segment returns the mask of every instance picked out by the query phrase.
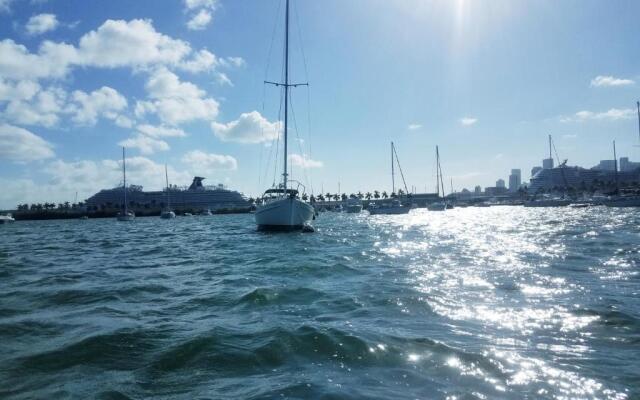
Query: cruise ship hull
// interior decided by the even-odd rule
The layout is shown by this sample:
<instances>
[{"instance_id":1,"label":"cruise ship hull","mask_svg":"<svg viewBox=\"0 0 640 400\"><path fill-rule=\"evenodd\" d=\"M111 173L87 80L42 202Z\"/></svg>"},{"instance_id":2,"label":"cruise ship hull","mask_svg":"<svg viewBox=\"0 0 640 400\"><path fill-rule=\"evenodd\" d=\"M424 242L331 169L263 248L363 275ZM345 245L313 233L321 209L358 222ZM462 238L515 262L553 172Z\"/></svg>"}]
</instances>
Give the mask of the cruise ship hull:
<instances>
[{"instance_id":1,"label":"cruise ship hull","mask_svg":"<svg viewBox=\"0 0 640 400\"><path fill-rule=\"evenodd\" d=\"M257 207L255 214L255 219L259 230L294 230L301 229L306 225L310 223L314 215L314 210L312 206L297 199L293 198L285 198L274 200Z\"/></svg>"}]
</instances>

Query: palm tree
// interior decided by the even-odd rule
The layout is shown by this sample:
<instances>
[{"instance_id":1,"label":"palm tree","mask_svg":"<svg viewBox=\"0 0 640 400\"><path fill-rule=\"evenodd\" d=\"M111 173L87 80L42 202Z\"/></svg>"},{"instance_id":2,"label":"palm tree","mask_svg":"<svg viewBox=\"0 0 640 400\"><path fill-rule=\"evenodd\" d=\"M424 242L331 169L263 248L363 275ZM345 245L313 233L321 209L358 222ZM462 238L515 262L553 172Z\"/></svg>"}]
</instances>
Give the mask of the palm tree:
<instances>
[{"instance_id":1,"label":"palm tree","mask_svg":"<svg viewBox=\"0 0 640 400\"><path fill-rule=\"evenodd\" d=\"M308 195L305 193L303 193L301 197L301 198L303 201L307 201L308 199Z\"/></svg>"},{"instance_id":2,"label":"palm tree","mask_svg":"<svg viewBox=\"0 0 640 400\"><path fill-rule=\"evenodd\" d=\"M333 197L334 196L330 193L328 191L325 195L325 196L328 201L332 201L331 200Z\"/></svg>"},{"instance_id":3,"label":"palm tree","mask_svg":"<svg viewBox=\"0 0 640 400\"><path fill-rule=\"evenodd\" d=\"M359 191L358 192L356 195L358 199L362 200L364 197L363 193Z\"/></svg>"},{"instance_id":4,"label":"palm tree","mask_svg":"<svg viewBox=\"0 0 640 400\"><path fill-rule=\"evenodd\" d=\"M371 192L367 192L365 195L365 197L368 201L369 200L372 198L372 194Z\"/></svg>"},{"instance_id":5,"label":"palm tree","mask_svg":"<svg viewBox=\"0 0 640 400\"><path fill-rule=\"evenodd\" d=\"M325 198L323 194L319 194L317 198L320 201L324 202L325 200Z\"/></svg>"},{"instance_id":6,"label":"palm tree","mask_svg":"<svg viewBox=\"0 0 640 400\"><path fill-rule=\"evenodd\" d=\"M334 201L338 201L340 199L340 195L338 195L337 193L333 195L333 197Z\"/></svg>"},{"instance_id":7,"label":"palm tree","mask_svg":"<svg viewBox=\"0 0 640 400\"><path fill-rule=\"evenodd\" d=\"M381 195L383 199L387 199L389 197L386 191L383 191Z\"/></svg>"},{"instance_id":8,"label":"palm tree","mask_svg":"<svg viewBox=\"0 0 640 400\"><path fill-rule=\"evenodd\" d=\"M377 189L376 191L375 189L373 197L376 199L379 199L380 197L380 193Z\"/></svg>"},{"instance_id":9,"label":"palm tree","mask_svg":"<svg viewBox=\"0 0 640 400\"><path fill-rule=\"evenodd\" d=\"M344 201L348 199L348 195L347 197L346 193L344 193L340 195L341 200Z\"/></svg>"}]
</instances>

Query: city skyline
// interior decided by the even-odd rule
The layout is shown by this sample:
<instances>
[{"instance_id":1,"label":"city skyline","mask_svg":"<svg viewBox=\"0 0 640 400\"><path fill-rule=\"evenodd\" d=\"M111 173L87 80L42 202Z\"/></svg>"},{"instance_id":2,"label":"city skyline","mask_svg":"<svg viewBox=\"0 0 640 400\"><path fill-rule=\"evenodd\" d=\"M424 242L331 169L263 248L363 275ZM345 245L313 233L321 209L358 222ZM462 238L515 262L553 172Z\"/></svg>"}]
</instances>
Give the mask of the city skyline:
<instances>
[{"instance_id":1,"label":"city skyline","mask_svg":"<svg viewBox=\"0 0 640 400\"><path fill-rule=\"evenodd\" d=\"M636 107L638 96L638 56L633 40L640 32L634 20L640 5L631 1L606 4L599 2L417 1L327 1L322 3L293 1L293 80L311 83L310 89L298 88L292 93L298 133L291 131L293 177L304 178L314 192L347 192L391 190L388 143L394 140L408 184L419 192L435 190L435 144L439 145L446 184L451 179L455 189L493 186L497 178L508 179L510 170L521 169L521 182L528 181L530 170L548 156L547 135L553 135L560 158L588 169L612 157L611 142L617 140L618 156L640 161ZM168 165L170 183L187 186L194 175L206 176L210 185L219 182L256 197L273 182L273 139L278 138L278 93L262 81L279 79L281 19L280 1L175 0L154 8L151 1L116 1L93 8L82 1L0 1L0 182L5 187L0 197L0 208L11 208L20 203L72 200L76 191L80 200L120 182L119 146L128 147L129 181L151 191L164 187L164 164Z\"/></svg>"}]
</instances>

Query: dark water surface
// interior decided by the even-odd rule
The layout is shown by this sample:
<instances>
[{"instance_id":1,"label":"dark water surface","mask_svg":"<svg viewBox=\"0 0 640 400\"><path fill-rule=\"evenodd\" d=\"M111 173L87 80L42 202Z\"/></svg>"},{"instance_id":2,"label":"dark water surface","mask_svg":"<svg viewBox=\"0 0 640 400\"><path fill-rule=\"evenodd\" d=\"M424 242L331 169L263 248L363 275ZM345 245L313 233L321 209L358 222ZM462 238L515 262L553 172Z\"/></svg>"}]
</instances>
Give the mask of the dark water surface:
<instances>
[{"instance_id":1,"label":"dark water surface","mask_svg":"<svg viewBox=\"0 0 640 400\"><path fill-rule=\"evenodd\" d=\"M416 210L405 216L376 216L323 213L316 222L317 233L269 234L256 232L252 215L185 217L170 221L144 217L130 224L107 220L22 222L0 227L0 398L89 398L268 399L272 398L375 399L445 398L449 399L542 398L565 399L628 399L640 398L640 210L494 207L458 209L441 213Z\"/></svg>"}]
</instances>

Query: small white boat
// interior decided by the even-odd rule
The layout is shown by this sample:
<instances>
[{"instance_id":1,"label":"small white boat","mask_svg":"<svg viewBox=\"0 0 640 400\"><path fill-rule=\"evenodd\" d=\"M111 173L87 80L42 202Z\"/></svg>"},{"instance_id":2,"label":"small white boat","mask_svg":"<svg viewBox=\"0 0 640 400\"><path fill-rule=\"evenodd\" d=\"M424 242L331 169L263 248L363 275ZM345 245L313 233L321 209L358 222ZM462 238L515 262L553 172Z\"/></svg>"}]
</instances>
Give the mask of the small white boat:
<instances>
[{"instance_id":1,"label":"small white boat","mask_svg":"<svg viewBox=\"0 0 640 400\"><path fill-rule=\"evenodd\" d=\"M371 215L393 215L406 214L410 212L412 208L407 206L402 205L399 200L393 200L389 203L381 204L374 204L370 206L368 210Z\"/></svg>"},{"instance_id":2,"label":"small white boat","mask_svg":"<svg viewBox=\"0 0 640 400\"><path fill-rule=\"evenodd\" d=\"M192 215L194 214L187 212L185 212L183 215L183 216L188 217L194 216Z\"/></svg>"},{"instance_id":3,"label":"small white boat","mask_svg":"<svg viewBox=\"0 0 640 400\"><path fill-rule=\"evenodd\" d=\"M205 209L207 210L203 210L200 214L200 215L205 216L209 216L213 215L210 209Z\"/></svg>"},{"instance_id":4,"label":"small white boat","mask_svg":"<svg viewBox=\"0 0 640 400\"><path fill-rule=\"evenodd\" d=\"M123 182L124 204L124 209L117 214L116 219L119 221L133 221L135 218L135 213L128 209L127 197L126 174L126 167L125 148L123 146Z\"/></svg>"},{"instance_id":5,"label":"small white boat","mask_svg":"<svg viewBox=\"0 0 640 400\"><path fill-rule=\"evenodd\" d=\"M361 212L363 208L363 204L361 200L356 198L352 198L347 201L346 208L346 212L349 213L359 213Z\"/></svg>"},{"instance_id":6,"label":"small white boat","mask_svg":"<svg viewBox=\"0 0 640 400\"><path fill-rule=\"evenodd\" d=\"M9 213L9 214L0 215L0 224L7 224L15 222L15 220L12 215L12 214Z\"/></svg>"},{"instance_id":7,"label":"small white boat","mask_svg":"<svg viewBox=\"0 0 640 400\"><path fill-rule=\"evenodd\" d=\"M176 215L174 211L168 210L163 210L160 215L160 218L163 219L172 219L176 218Z\"/></svg>"}]
</instances>

